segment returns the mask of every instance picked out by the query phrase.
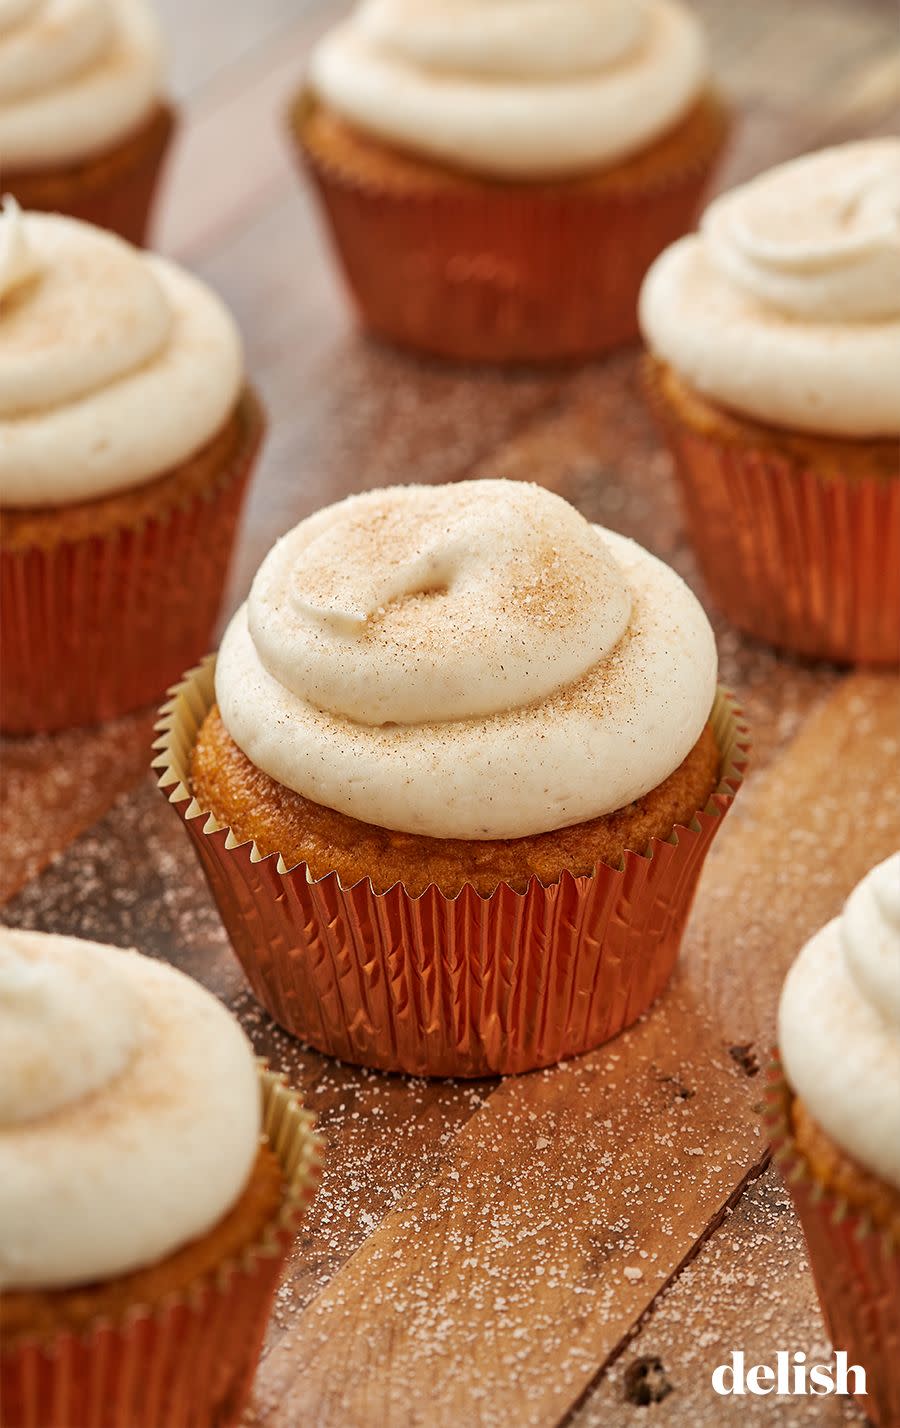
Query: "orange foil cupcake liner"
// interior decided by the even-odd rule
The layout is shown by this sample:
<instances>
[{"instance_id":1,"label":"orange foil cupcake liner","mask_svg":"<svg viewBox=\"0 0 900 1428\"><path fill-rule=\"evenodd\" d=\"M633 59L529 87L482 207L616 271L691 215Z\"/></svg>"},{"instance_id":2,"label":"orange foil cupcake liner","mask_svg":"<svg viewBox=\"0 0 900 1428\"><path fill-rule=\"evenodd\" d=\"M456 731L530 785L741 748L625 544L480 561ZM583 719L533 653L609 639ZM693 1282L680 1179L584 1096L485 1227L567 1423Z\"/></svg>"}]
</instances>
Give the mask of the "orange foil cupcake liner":
<instances>
[{"instance_id":1,"label":"orange foil cupcake liner","mask_svg":"<svg viewBox=\"0 0 900 1428\"><path fill-rule=\"evenodd\" d=\"M772 1137L773 1154L793 1201L805 1235L810 1264L828 1334L835 1349L847 1351L848 1365L862 1365L866 1374L866 1394L857 1396L861 1409L880 1428L895 1428L900 1421L900 1246L840 1197L816 1180L806 1160L794 1143L790 1123L791 1090L784 1078L779 1061L771 1067L767 1097L767 1121Z\"/></svg>"},{"instance_id":2,"label":"orange foil cupcake liner","mask_svg":"<svg viewBox=\"0 0 900 1428\"><path fill-rule=\"evenodd\" d=\"M62 213L109 230L137 245L142 245L147 237L154 203L163 167L177 124L176 111L168 104L160 104L139 129L106 152L77 163L56 168L4 171L3 190L12 194L23 209Z\"/></svg>"},{"instance_id":3,"label":"orange foil cupcake liner","mask_svg":"<svg viewBox=\"0 0 900 1428\"><path fill-rule=\"evenodd\" d=\"M716 110L716 130L701 153L683 156L671 170L630 186L487 182L425 186L392 184L380 172L366 173L307 140L305 117L314 105L310 95L301 95L291 115L291 133L302 162L316 187L349 290L365 326L392 342L419 352L461 361L528 363L585 359L637 339L637 296L644 274L661 251L692 228L708 178L725 142L728 126L724 110Z\"/></svg>"},{"instance_id":4,"label":"orange foil cupcake liner","mask_svg":"<svg viewBox=\"0 0 900 1428\"><path fill-rule=\"evenodd\" d=\"M246 395L246 433L238 453L213 488L132 527L123 525L105 533L48 547L0 548L0 641L3 675L0 685L0 731L11 734L44 732L111 719L154 702L180 672L208 648L218 614L246 485L262 436L265 420L256 398Z\"/></svg>"},{"instance_id":5,"label":"orange foil cupcake liner","mask_svg":"<svg viewBox=\"0 0 900 1428\"><path fill-rule=\"evenodd\" d=\"M645 391L673 454L692 545L714 601L733 624L761 641L809 657L880 666L900 664L900 479L825 476L779 452L750 449L698 432L679 419L652 374L645 367Z\"/></svg>"},{"instance_id":6,"label":"orange foil cupcake liner","mask_svg":"<svg viewBox=\"0 0 900 1428\"><path fill-rule=\"evenodd\" d=\"M253 1380L274 1293L304 1210L315 1192L321 1173L321 1141L313 1128L313 1119L281 1077L260 1069L264 1131L280 1162L288 1186L281 1210L260 1241L190 1289L151 1307L136 1306L120 1321L101 1321L82 1334L60 1333L50 1339L22 1340L0 1348L0 1417L4 1428L227 1428L238 1423Z\"/></svg>"},{"instance_id":7,"label":"orange foil cupcake liner","mask_svg":"<svg viewBox=\"0 0 900 1428\"><path fill-rule=\"evenodd\" d=\"M377 894L368 879L344 888L335 872L315 881L304 863L287 870L277 855L261 858L250 843L241 844L190 796L189 763L197 732L214 700L214 657L209 658L174 689L162 712L156 760L161 785L193 840L230 939L257 998L283 1027L326 1054L371 1068L427 1076L473 1077L520 1072L549 1065L596 1047L628 1026L647 1009L669 980L704 858L741 781L747 734L729 694L718 692L712 718L722 757L721 781L704 809L666 841L654 840L645 854L626 853L621 869L599 864L590 876L564 875L550 887L533 879L523 893L503 883L487 898L468 885L452 898L432 886L414 898L400 884Z\"/></svg>"}]
</instances>

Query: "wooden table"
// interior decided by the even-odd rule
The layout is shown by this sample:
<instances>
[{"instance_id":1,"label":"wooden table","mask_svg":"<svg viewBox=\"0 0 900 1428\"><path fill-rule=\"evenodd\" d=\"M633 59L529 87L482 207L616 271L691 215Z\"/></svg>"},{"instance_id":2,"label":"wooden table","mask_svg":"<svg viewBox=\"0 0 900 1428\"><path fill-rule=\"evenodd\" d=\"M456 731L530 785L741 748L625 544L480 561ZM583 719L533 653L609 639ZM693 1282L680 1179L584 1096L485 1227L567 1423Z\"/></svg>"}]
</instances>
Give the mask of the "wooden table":
<instances>
[{"instance_id":1,"label":"wooden table","mask_svg":"<svg viewBox=\"0 0 900 1428\"><path fill-rule=\"evenodd\" d=\"M831 1399L718 1399L710 1389L711 1369L738 1348L767 1363L779 1348L825 1354L824 1333L796 1219L768 1156L758 1111L779 983L805 936L833 914L866 868L900 844L900 681L802 664L755 646L718 621L722 678L740 693L754 734L753 770L707 864L675 984L651 1015L611 1045L574 1063L513 1081L450 1085L384 1077L329 1062L283 1035L251 1001L184 833L147 774L151 713L104 728L4 745L3 871L6 921L135 945L181 965L229 1001L257 1045L303 1089L329 1138L328 1171L280 1291L247 1421L258 1428L510 1425L641 1425L649 1411L629 1401L629 1367L641 1356L658 1357L672 1391L653 1411L654 1424L860 1424L854 1405ZM253 491L227 601L233 609L272 538L323 503L380 483L493 474L542 482L562 492L590 518L623 530L672 562L705 598L683 531L669 467L638 397L634 351L577 371L531 375L477 373L412 362L357 335L330 264L309 195L297 183L279 120L313 38L341 8L325 0L165 2L186 121L161 215L160 244L217 286L237 313L272 426ZM900 62L891 0L701 1L722 82L741 108L740 127L720 180L725 186L798 151L895 126Z\"/></svg>"}]
</instances>

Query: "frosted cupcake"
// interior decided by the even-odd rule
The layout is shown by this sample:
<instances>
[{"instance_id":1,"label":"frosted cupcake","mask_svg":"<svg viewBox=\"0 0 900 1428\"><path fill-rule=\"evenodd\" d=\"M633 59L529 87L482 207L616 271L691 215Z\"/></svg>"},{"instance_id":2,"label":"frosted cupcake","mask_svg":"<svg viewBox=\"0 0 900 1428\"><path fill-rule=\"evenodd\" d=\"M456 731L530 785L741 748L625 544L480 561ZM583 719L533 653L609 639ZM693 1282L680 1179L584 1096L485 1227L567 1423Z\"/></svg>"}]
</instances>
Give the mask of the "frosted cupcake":
<instances>
[{"instance_id":1,"label":"frosted cupcake","mask_svg":"<svg viewBox=\"0 0 900 1428\"><path fill-rule=\"evenodd\" d=\"M674 572L632 542L588 524L564 501L540 488L499 480L438 487L397 487L349 499L303 522L274 546L227 632L217 661L190 675L167 710L157 765L196 842L235 948L259 997L286 1027L325 1051L356 1062L417 1073L475 1075L544 1065L598 1044L636 1019L668 980L705 851L736 786L738 725L717 684L713 635L698 602Z\"/></svg>"},{"instance_id":2,"label":"frosted cupcake","mask_svg":"<svg viewBox=\"0 0 900 1428\"><path fill-rule=\"evenodd\" d=\"M220 602L244 490L260 439L263 415L245 380L240 339L235 324L217 295L168 261L144 254L109 233L58 215L26 214L8 202L0 221L0 630L4 679L0 683L0 729L26 733L110 718L151 701L208 645Z\"/></svg>"},{"instance_id":3,"label":"frosted cupcake","mask_svg":"<svg viewBox=\"0 0 900 1428\"><path fill-rule=\"evenodd\" d=\"M0 150L3 190L14 194L23 208L62 212L115 231L136 244L144 240L163 159L172 135L175 115L164 97L162 43L157 21L148 0L0 0Z\"/></svg>"},{"instance_id":4,"label":"frosted cupcake","mask_svg":"<svg viewBox=\"0 0 900 1428\"><path fill-rule=\"evenodd\" d=\"M306 88L291 111L292 132L320 193L342 266L364 323L376 333L416 350L467 360L528 362L588 356L634 338L639 284L652 258L692 224L701 193L727 132L726 112L710 86L706 43L696 19L675 0L431 0L367 0L313 52Z\"/></svg>"},{"instance_id":5,"label":"frosted cupcake","mask_svg":"<svg viewBox=\"0 0 900 1428\"><path fill-rule=\"evenodd\" d=\"M757 637L806 655L884 665L900 661L900 252L900 139L878 139L841 146L790 162L719 198L706 212L698 234L682 240L660 257L648 275L641 296L641 323L651 354L647 387L676 459L691 536L713 597L735 624Z\"/></svg>"},{"instance_id":6,"label":"frosted cupcake","mask_svg":"<svg viewBox=\"0 0 900 1428\"><path fill-rule=\"evenodd\" d=\"M260 1069L240 1028L216 999L175 969L138 954L71 938L0 929L0 1390L5 1428L65 1428L95 1420L97 1404L116 1405L115 1422L160 1428L180 1422L202 1428L237 1423L250 1386L279 1272L317 1178L319 1147L308 1115L282 1083Z\"/></svg>"},{"instance_id":7,"label":"frosted cupcake","mask_svg":"<svg viewBox=\"0 0 900 1428\"><path fill-rule=\"evenodd\" d=\"M777 1091L776 1145L807 1239L811 1263L832 1343L865 1369L867 1397L860 1399L867 1415L884 1428L900 1420L900 852L873 869L851 894L841 914L810 939L787 976L779 1007L778 1042L785 1081Z\"/></svg>"}]
</instances>

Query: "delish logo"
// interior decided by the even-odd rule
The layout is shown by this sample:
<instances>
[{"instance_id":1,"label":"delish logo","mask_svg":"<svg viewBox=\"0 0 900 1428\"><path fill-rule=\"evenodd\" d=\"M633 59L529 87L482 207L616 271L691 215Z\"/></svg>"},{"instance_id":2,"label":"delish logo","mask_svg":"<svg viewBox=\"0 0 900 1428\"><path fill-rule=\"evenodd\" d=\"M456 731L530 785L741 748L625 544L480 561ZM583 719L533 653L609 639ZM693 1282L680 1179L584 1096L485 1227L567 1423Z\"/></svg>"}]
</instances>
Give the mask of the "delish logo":
<instances>
[{"instance_id":1,"label":"delish logo","mask_svg":"<svg viewBox=\"0 0 900 1428\"><path fill-rule=\"evenodd\" d=\"M841 1394L866 1395L866 1371L859 1365L848 1365L846 1351L837 1351L832 1364L822 1363L807 1365L805 1352L776 1351L774 1368L760 1363L745 1368L745 1351L734 1351L731 1356L731 1363L720 1365L713 1371L711 1379L713 1390L720 1396L751 1394L762 1395L795 1396ZM852 1374L853 1384L849 1382Z\"/></svg>"}]
</instances>

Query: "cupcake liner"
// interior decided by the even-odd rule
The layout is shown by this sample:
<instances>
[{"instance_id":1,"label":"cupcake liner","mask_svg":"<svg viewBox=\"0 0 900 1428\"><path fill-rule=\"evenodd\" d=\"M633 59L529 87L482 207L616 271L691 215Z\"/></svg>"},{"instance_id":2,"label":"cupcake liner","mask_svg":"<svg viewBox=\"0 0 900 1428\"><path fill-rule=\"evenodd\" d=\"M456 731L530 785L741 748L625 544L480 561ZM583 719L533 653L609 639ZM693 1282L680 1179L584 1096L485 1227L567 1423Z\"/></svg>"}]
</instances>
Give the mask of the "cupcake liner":
<instances>
[{"instance_id":1,"label":"cupcake liner","mask_svg":"<svg viewBox=\"0 0 900 1428\"><path fill-rule=\"evenodd\" d=\"M749 449L695 431L677 418L651 369L645 368L645 389L671 449L681 488L691 540L713 599L732 623L762 641L807 656L845 662L886 666L900 664L900 479L828 477L778 452Z\"/></svg>"},{"instance_id":2,"label":"cupcake liner","mask_svg":"<svg viewBox=\"0 0 900 1428\"><path fill-rule=\"evenodd\" d=\"M672 972L695 887L708 848L741 782L746 734L730 695L720 690L711 716L722 756L722 779L703 811L666 841L654 840L644 856L628 851L619 870L599 863L590 877L567 874L548 887L533 878L523 893L503 883L488 897L468 885L452 898L432 886L415 898L400 884L377 894L367 878L345 888L335 873L313 880L305 863L287 870L277 854L264 858L205 813L189 793L189 763L197 732L214 700L214 657L210 657L175 688L158 724L158 780L191 835L230 938L257 998L283 1027L328 1055L370 1067L418 1075L468 1077L521 1072L554 1063L597 1046L634 1021L660 993Z\"/></svg>"},{"instance_id":3,"label":"cupcake liner","mask_svg":"<svg viewBox=\"0 0 900 1428\"><path fill-rule=\"evenodd\" d=\"M24 210L59 212L109 230L140 246L146 239L161 171L177 125L176 111L170 106L161 103L139 130L105 153L78 163L58 168L4 171L3 190L13 195Z\"/></svg>"},{"instance_id":4,"label":"cupcake liner","mask_svg":"<svg viewBox=\"0 0 900 1428\"><path fill-rule=\"evenodd\" d=\"M99 1321L83 1333L61 1332L50 1339L20 1340L0 1348L0 1406L4 1428L228 1428L238 1422L252 1383L275 1289L303 1212L315 1192L321 1172L321 1140L312 1128L314 1119L282 1079L260 1067L264 1130L286 1176L287 1190L279 1213L257 1243L198 1283L154 1306L136 1306L118 1321Z\"/></svg>"},{"instance_id":5,"label":"cupcake liner","mask_svg":"<svg viewBox=\"0 0 900 1428\"><path fill-rule=\"evenodd\" d=\"M43 732L110 719L155 701L179 673L208 647L218 614L245 488L262 436L264 417L254 395L245 396L246 430L239 450L214 487L135 525L48 547L0 548L0 636L3 676L0 686L0 731L13 734Z\"/></svg>"},{"instance_id":6,"label":"cupcake liner","mask_svg":"<svg viewBox=\"0 0 900 1428\"><path fill-rule=\"evenodd\" d=\"M314 101L302 94L291 117L291 132L300 157L317 188L344 274L365 326L391 341L421 352L463 361L527 363L585 358L637 339L637 296L643 276L658 253L693 226L705 184L724 143L728 127L722 110L720 131L705 151L645 186L616 190L569 183L543 184L488 182L416 192L343 168L303 140L304 120Z\"/></svg>"},{"instance_id":7,"label":"cupcake liner","mask_svg":"<svg viewBox=\"0 0 900 1428\"><path fill-rule=\"evenodd\" d=\"M772 1136L773 1154L792 1198L805 1235L811 1268L829 1336L836 1350L846 1350L849 1365L858 1364L866 1370L866 1395L856 1395L861 1408L879 1428L894 1428L900 1421L900 1247L842 1198L819 1183L793 1140L789 1116L792 1094L778 1061L770 1068L770 1085L767 1091L767 1121Z\"/></svg>"}]
</instances>

